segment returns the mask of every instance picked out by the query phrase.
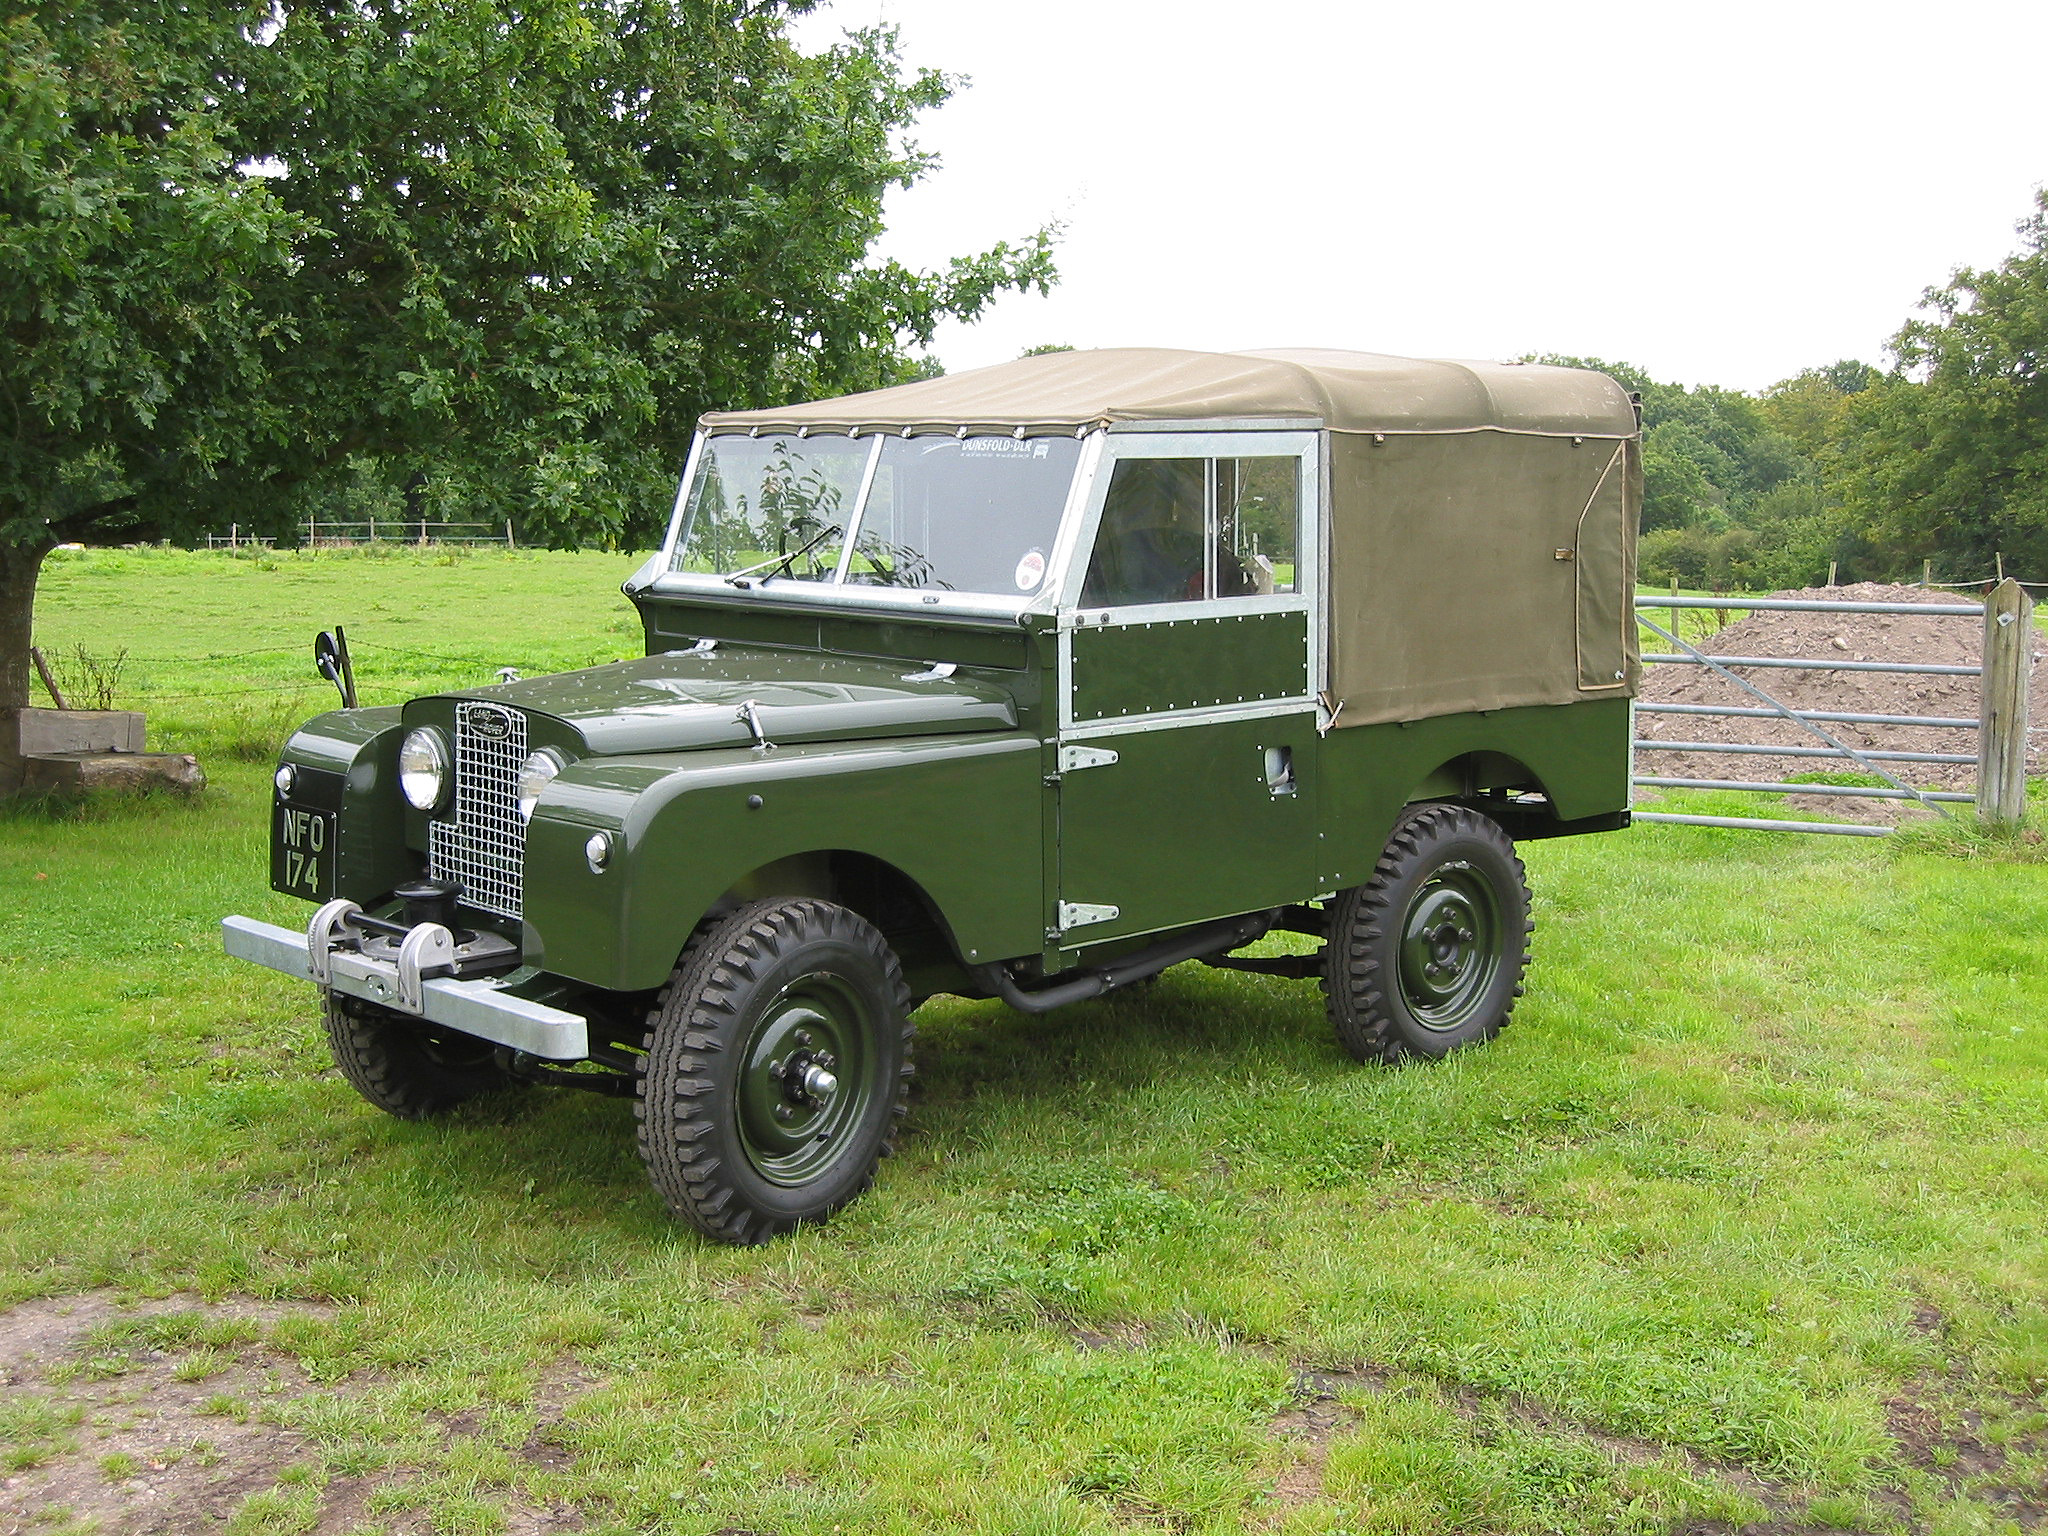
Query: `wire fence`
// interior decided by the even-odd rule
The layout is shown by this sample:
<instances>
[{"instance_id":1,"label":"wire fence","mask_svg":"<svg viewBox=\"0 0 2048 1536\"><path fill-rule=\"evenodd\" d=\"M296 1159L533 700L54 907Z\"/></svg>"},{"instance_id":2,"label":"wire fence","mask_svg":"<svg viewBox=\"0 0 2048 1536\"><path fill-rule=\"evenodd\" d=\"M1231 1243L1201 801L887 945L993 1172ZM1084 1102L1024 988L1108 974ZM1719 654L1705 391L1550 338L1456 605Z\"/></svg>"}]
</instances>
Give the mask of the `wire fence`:
<instances>
[{"instance_id":1,"label":"wire fence","mask_svg":"<svg viewBox=\"0 0 2048 1536\"><path fill-rule=\"evenodd\" d=\"M378 518L344 520L308 518L298 524L299 544L311 548L345 548L372 544L439 545L485 545L517 548L512 523L508 518L501 527L490 523ZM242 531L238 523L231 523L228 533L205 535L205 547L210 550L274 549L277 539Z\"/></svg>"}]
</instances>

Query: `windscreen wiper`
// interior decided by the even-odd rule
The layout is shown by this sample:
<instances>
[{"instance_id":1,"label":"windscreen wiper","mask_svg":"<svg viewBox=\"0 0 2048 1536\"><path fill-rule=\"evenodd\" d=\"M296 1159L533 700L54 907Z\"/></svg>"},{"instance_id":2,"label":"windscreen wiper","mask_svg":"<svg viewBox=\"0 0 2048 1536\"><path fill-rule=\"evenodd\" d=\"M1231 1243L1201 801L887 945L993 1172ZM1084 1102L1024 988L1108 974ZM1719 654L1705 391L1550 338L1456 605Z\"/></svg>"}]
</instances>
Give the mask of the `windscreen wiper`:
<instances>
[{"instance_id":1,"label":"windscreen wiper","mask_svg":"<svg viewBox=\"0 0 2048 1536\"><path fill-rule=\"evenodd\" d=\"M765 570L769 577L779 574L790 575L793 562L811 553L829 539L838 535L841 531L837 526L826 526L797 548L725 576L728 584L744 587L748 584L745 579Z\"/></svg>"}]
</instances>

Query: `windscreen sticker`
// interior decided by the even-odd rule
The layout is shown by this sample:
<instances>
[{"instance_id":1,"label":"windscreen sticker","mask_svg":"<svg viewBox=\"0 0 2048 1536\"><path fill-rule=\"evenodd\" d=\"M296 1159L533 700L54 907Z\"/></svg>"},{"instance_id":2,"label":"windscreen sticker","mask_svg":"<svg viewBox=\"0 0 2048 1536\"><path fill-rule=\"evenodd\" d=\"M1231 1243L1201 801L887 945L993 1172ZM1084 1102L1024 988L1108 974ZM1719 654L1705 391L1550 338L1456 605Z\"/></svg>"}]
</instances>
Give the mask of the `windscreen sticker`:
<instances>
[{"instance_id":1,"label":"windscreen sticker","mask_svg":"<svg viewBox=\"0 0 2048 1536\"><path fill-rule=\"evenodd\" d=\"M1015 585L1022 591L1032 591L1042 582L1046 569L1046 558L1041 550L1034 548L1026 553L1019 561L1014 574Z\"/></svg>"}]
</instances>

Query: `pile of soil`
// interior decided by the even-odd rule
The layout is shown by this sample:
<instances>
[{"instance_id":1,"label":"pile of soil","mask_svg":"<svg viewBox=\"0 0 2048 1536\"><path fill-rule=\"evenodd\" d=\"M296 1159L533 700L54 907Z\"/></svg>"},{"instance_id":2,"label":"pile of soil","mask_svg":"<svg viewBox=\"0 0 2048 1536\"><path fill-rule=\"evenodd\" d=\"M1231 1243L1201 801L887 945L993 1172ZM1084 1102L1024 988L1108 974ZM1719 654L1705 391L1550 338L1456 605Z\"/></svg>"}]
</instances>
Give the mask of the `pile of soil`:
<instances>
[{"instance_id":1,"label":"pile of soil","mask_svg":"<svg viewBox=\"0 0 2048 1536\"><path fill-rule=\"evenodd\" d=\"M1960 665L1979 664L1983 621L1971 616L1758 611L1703 639L1698 627L1704 616L1726 611L1686 611L1684 637L1707 654ZM1965 676L1815 671L1738 667L1731 670L1795 710L1978 718L1979 678ZM1821 727L1851 747L1969 755L1969 764L1884 763L1886 770L1914 788L1971 791L1974 787L1975 730L1824 722ZM1793 776L1867 771L1849 759L1669 751L1644 747L1637 750L1638 775L1781 782ZM1827 743L1787 720L1642 713L1637 722L1639 739L1821 747ZM1761 708L1761 702L1704 666L1646 665L1641 700ZM1771 594L1827 602L1949 603L1975 601L1977 594L1862 583ZM1924 813L1911 803L1816 796L1790 798L1802 810L1826 809L1857 820L1900 819ZM2048 768L2048 668L2036 668L2031 680L2029 774ZM1645 604L1646 617L1671 629L1670 615ZM1664 653L1671 648L1653 637L1644 648Z\"/></svg>"}]
</instances>

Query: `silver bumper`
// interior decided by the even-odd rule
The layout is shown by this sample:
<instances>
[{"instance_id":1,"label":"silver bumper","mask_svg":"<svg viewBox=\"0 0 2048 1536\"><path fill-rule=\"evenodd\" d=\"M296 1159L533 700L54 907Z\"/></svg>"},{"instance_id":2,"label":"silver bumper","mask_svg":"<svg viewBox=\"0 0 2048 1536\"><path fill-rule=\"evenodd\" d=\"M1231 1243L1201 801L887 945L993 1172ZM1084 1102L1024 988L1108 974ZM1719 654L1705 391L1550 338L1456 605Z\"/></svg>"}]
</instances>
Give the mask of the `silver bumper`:
<instances>
[{"instance_id":1,"label":"silver bumper","mask_svg":"<svg viewBox=\"0 0 2048 1536\"><path fill-rule=\"evenodd\" d=\"M579 1061L588 1058L588 1024L583 1016L510 995L493 979L458 980L448 977L400 976L398 966L337 947L324 948L323 965L316 966L309 934L247 917L230 915L221 922L226 953L399 1011L413 1013L429 1021L548 1060ZM410 994L417 996L419 1006L412 1007Z\"/></svg>"}]
</instances>

